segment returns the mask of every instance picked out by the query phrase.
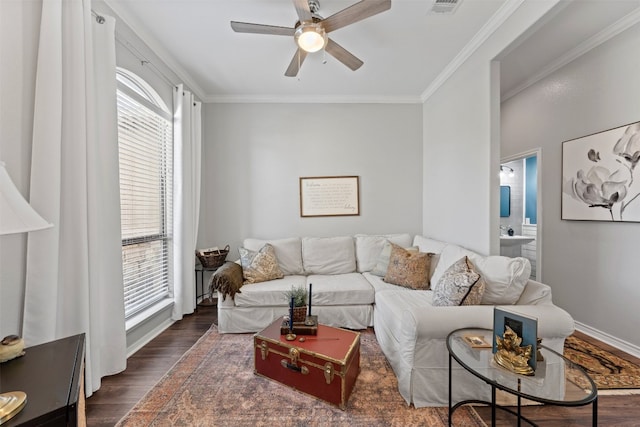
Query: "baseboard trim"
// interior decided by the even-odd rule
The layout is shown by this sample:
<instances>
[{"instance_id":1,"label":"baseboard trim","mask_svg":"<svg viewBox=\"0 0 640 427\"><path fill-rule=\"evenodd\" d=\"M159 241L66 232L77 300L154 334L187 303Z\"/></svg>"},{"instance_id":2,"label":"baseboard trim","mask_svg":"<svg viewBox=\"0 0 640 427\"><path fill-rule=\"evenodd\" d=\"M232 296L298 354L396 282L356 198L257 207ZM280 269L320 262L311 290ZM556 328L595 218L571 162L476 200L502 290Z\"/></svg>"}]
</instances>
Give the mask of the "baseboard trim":
<instances>
[{"instance_id":1,"label":"baseboard trim","mask_svg":"<svg viewBox=\"0 0 640 427\"><path fill-rule=\"evenodd\" d=\"M171 319L167 319L155 327L135 342L132 346L127 348L127 359L134 354L148 343L167 329L175 322Z\"/></svg>"},{"instance_id":2,"label":"baseboard trim","mask_svg":"<svg viewBox=\"0 0 640 427\"><path fill-rule=\"evenodd\" d=\"M601 331L579 322L575 322L577 330L581 332L627 353L635 357L640 358L640 347L620 339L609 334Z\"/></svg>"}]
</instances>

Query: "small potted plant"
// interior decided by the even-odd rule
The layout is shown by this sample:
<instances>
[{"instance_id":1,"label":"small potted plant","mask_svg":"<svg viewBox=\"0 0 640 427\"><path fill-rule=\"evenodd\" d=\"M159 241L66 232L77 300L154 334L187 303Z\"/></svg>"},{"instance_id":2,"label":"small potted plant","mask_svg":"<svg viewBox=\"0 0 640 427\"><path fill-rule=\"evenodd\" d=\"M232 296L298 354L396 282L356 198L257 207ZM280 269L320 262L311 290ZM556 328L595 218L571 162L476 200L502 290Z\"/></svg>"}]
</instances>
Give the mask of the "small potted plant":
<instances>
[{"instance_id":1,"label":"small potted plant","mask_svg":"<svg viewBox=\"0 0 640 427\"><path fill-rule=\"evenodd\" d=\"M294 302L293 317L293 322L304 322L306 318L307 308L307 304L308 292L305 287L297 287L293 286L290 290L285 292L287 299L288 305L292 298Z\"/></svg>"}]
</instances>

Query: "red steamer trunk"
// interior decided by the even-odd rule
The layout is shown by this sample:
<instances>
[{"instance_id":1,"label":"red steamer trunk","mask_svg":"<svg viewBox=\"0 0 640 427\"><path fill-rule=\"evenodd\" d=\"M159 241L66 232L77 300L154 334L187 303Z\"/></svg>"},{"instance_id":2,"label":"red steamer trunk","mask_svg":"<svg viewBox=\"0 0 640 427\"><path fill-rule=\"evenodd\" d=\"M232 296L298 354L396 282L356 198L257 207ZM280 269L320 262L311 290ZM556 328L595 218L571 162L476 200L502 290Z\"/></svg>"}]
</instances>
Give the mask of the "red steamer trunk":
<instances>
[{"instance_id":1,"label":"red steamer trunk","mask_svg":"<svg viewBox=\"0 0 640 427\"><path fill-rule=\"evenodd\" d=\"M287 341L285 335L281 335L282 317L254 336L254 348L255 374L266 377L337 406L344 410L360 370L360 333L353 331L321 325L317 329L317 336L300 335L293 341Z\"/></svg>"}]
</instances>

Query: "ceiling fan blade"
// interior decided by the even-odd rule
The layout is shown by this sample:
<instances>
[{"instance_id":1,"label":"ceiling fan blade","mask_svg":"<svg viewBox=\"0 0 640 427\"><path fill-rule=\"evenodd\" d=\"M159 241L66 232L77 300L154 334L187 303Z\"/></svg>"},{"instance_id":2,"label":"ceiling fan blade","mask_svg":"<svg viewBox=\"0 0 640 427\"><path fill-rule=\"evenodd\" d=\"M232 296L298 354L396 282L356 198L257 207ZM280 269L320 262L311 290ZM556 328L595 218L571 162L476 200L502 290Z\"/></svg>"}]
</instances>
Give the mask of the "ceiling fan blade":
<instances>
[{"instance_id":1,"label":"ceiling fan blade","mask_svg":"<svg viewBox=\"0 0 640 427\"><path fill-rule=\"evenodd\" d=\"M290 77L294 77L298 74L299 70L307 55L307 52L299 48L298 48L291 61L285 73L285 76Z\"/></svg>"},{"instance_id":2,"label":"ceiling fan blade","mask_svg":"<svg viewBox=\"0 0 640 427\"><path fill-rule=\"evenodd\" d=\"M294 28L257 24L231 21L231 25L232 29L236 32L245 33L250 33L263 34L274 35L293 36L295 32Z\"/></svg>"},{"instance_id":3,"label":"ceiling fan blade","mask_svg":"<svg viewBox=\"0 0 640 427\"><path fill-rule=\"evenodd\" d=\"M312 21L312 16L308 0L293 0L294 5L299 18L300 22L308 21Z\"/></svg>"},{"instance_id":4,"label":"ceiling fan blade","mask_svg":"<svg viewBox=\"0 0 640 427\"><path fill-rule=\"evenodd\" d=\"M363 64L363 62L331 39L329 39L325 48L326 52L330 54L349 68L354 71L361 67Z\"/></svg>"},{"instance_id":5,"label":"ceiling fan blade","mask_svg":"<svg viewBox=\"0 0 640 427\"><path fill-rule=\"evenodd\" d=\"M343 27L362 20L387 10L391 8L391 0L361 0L361 1L336 13L321 21L324 29L327 33L334 31Z\"/></svg>"}]
</instances>

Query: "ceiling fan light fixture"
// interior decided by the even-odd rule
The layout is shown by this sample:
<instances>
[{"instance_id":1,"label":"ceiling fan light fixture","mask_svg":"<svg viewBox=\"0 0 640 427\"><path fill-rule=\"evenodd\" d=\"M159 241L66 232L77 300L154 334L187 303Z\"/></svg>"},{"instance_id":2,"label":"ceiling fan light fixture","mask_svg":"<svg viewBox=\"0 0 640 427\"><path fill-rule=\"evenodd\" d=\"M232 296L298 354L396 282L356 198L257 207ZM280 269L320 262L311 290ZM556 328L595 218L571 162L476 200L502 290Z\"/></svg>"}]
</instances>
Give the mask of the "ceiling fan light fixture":
<instances>
[{"instance_id":1,"label":"ceiling fan light fixture","mask_svg":"<svg viewBox=\"0 0 640 427\"><path fill-rule=\"evenodd\" d=\"M310 53L316 52L324 48L327 42L327 37L326 33L322 27L314 23L304 23L299 25L295 32L295 40L300 49Z\"/></svg>"}]
</instances>

